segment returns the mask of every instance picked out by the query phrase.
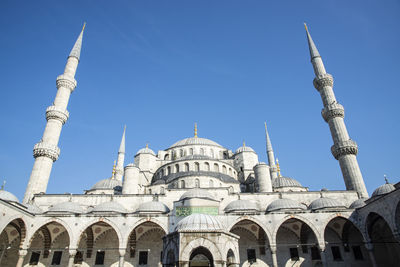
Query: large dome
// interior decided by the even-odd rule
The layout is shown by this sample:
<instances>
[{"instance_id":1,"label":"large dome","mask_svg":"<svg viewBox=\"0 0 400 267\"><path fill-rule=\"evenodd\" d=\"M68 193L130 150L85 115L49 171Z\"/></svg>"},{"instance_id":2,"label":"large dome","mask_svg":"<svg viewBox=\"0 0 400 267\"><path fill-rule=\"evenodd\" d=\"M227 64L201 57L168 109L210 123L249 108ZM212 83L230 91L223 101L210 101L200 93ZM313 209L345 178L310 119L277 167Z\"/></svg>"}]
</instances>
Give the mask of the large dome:
<instances>
[{"instance_id":1,"label":"large dome","mask_svg":"<svg viewBox=\"0 0 400 267\"><path fill-rule=\"evenodd\" d=\"M215 142L211 140L205 138L195 137L190 137L192 138L187 138L179 141L173 144L170 148L178 147L182 146L191 145L205 145L222 147L222 146Z\"/></svg>"},{"instance_id":2,"label":"large dome","mask_svg":"<svg viewBox=\"0 0 400 267\"><path fill-rule=\"evenodd\" d=\"M302 187L302 186L298 181L294 179L289 177L285 177L281 176L282 177L277 177L277 178L273 180L273 186L274 188L289 187Z\"/></svg>"},{"instance_id":3,"label":"large dome","mask_svg":"<svg viewBox=\"0 0 400 267\"><path fill-rule=\"evenodd\" d=\"M266 211L269 212L277 211L292 210L306 210L306 206L294 200L290 199L282 198L283 199L279 199L275 200L269 204Z\"/></svg>"},{"instance_id":4,"label":"large dome","mask_svg":"<svg viewBox=\"0 0 400 267\"><path fill-rule=\"evenodd\" d=\"M386 194L390 192L395 190L395 188L393 184L387 183L385 184L380 186L373 192L371 197L375 197L381 195Z\"/></svg>"},{"instance_id":5,"label":"large dome","mask_svg":"<svg viewBox=\"0 0 400 267\"><path fill-rule=\"evenodd\" d=\"M213 216L205 214L193 214L191 215L186 217L180 221L177 225L175 229L177 231L193 231L191 232L204 231L208 232L211 231L220 231L224 229L224 228L222 224L218 219Z\"/></svg>"},{"instance_id":6,"label":"large dome","mask_svg":"<svg viewBox=\"0 0 400 267\"><path fill-rule=\"evenodd\" d=\"M203 189L198 188L194 188L189 190L182 195L179 200L182 200L196 198L213 200L215 201L216 199L211 193Z\"/></svg>"},{"instance_id":7,"label":"large dome","mask_svg":"<svg viewBox=\"0 0 400 267\"><path fill-rule=\"evenodd\" d=\"M2 189L0 191L0 199L8 201L19 202L18 198L13 194L9 192Z\"/></svg>"},{"instance_id":8,"label":"large dome","mask_svg":"<svg viewBox=\"0 0 400 267\"><path fill-rule=\"evenodd\" d=\"M91 190L108 189L113 189L121 191L122 189L122 181L116 179L110 178L106 179L104 179L96 183L91 189Z\"/></svg>"}]
</instances>

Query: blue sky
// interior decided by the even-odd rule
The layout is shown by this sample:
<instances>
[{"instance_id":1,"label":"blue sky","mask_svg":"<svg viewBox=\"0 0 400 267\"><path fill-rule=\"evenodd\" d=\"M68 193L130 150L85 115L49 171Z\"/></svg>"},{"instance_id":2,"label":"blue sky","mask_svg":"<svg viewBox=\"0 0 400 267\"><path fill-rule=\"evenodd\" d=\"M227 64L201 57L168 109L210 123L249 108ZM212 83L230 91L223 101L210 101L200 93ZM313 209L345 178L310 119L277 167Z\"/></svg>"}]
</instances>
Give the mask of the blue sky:
<instances>
[{"instance_id":1,"label":"blue sky","mask_svg":"<svg viewBox=\"0 0 400 267\"><path fill-rule=\"evenodd\" d=\"M127 152L125 164L132 162L135 153L147 143L155 151L165 149L178 140L192 136L194 122L198 122L199 136L211 139L234 151L245 142L259 153L260 161L266 161L263 121L267 121L275 153L280 161L283 175L293 177L312 190L345 188L338 163L329 152L332 142L328 126L321 117L322 101L311 83L314 77L309 57L303 22L307 22L329 73L335 77L334 89L339 102L344 105L346 112L345 120L351 137L359 144L359 162L369 193L384 182L382 174L387 174L391 182L398 182L400 177L399 150L399 84L400 2L395 1L129 1L0 1L0 48L2 52L0 63L1 90L0 107L0 180L7 180L6 189L22 199L33 164L32 147L41 138L45 124L45 110L52 102L56 93L55 79L63 70L66 60L83 24L87 22L80 62L76 77L79 85L71 97L69 106L70 118L62 130L60 141L61 155L53 167L47 193L81 193L99 180L110 177L113 162L116 158L123 127L127 125Z\"/></svg>"}]
</instances>

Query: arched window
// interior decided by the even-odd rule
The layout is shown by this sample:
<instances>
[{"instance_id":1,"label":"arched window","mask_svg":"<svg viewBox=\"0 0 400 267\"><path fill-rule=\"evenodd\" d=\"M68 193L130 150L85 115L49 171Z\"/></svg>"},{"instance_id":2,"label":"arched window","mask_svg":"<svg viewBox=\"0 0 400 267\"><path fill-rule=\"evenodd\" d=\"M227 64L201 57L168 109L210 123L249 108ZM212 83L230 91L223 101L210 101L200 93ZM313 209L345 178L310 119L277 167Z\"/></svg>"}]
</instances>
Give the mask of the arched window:
<instances>
[{"instance_id":1,"label":"arched window","mask_svg":"<svg viewBox=\"0 0 400 267\"><path fill-rule=\"evenodd\" d=\"M213 180L209 180L209 187L212 188L214 187L214 184Z\"/></svg>"},{"instance_id":2,"label":"arched window","mask_svg":"<svg viewBox=\"0 0 400 267\"><path fill-rule=\"evenodd\" d=\"M200 148L200 154L203 155L204 155L204 149L202 148Z\"/></svg>"},{"instance_id":3,"label":"arched window","mask_svg":"<svg viewBox=\"0 0 400 267\"><path fill-rule=\"evenodd\" d=\"M183 157L184 155L184 153L183 149L180 149L180 157Z\"/></svg>"},{"instance_id":4,"label":"arched window","mask_svg":"<svg viewBox=\"0 0 400 267\"><path fill-rule=\"evenodd\" d=\"M189 170L189 164L187 163L185 163L185 171L188 172Z\"/></svg>"},{"instance_id":5,"label":"arched window","mask_svg":"<svg viewBox=\"0 0 400 267\"><path fill-rule=\"evenodd\" d=\"M214 170L215 172L219 172L219 165L215 163L214 166Z\"/></svg>"},{"instance_id":6,"label":"arched window","mask_svg":"<svg viewBox=\"0 0 400 267\"><path fill-rule=\"evenodd\" d=\"M227 173L227 169L225 165L223 165L222 170L225 175Z\"/></svg>"},{"instance_id":7,"label":"arched window","mask_svg":"<svg viewBox=\"0 0 400 267\"><path fill-rule=\"evenodd\" d=\"M190 148L189 151L189 155L193 155L194 153L194 152L193 148Z\"/></svg>"},{"instance_id":8,"label":"arched window","mask_svg":"<svg viewBox=\"0 0 400 267\"><path fill-rule=\"evenodd\" d=\"M200 183L199 179L196 179L195 182L195 187L198 188L200 187Z\"/></svg>"},{"instance_id":9,"label":"arched window","mask_svg":"<svg viewBox=\"0 0 400 267\"><path fill-rule=\"evenodd\" d=\"M186 181L182 180L180 182L180 188L185 188L185 182Z\"/></svg>"},{"instance_id":10,"label":"arched window","mask_svg":"<svg viewBox=\"0 0 400 267\"><path fill-rule=\"evenodd\" d=\"M164 175L164 170L163 168L160 172L160 177L163 177Z\"/></svg>"},{"instance_id":11,"label":"arched window","mask_svg":"<svg viewBox=\"0 0 400 267\"><path fill-rule=\"evenodd\" d=\"M167 168L167 175L171 174L171 168L169 165Z\"/></svg>"},{"instance_id":12,"label":"arched window","mask_svg":"<svg viewBox=\"0 0 400 267\"><path fill-rule=\"evenodd\" d=\"M210 171L210 165L207 161L205 164L205 169L206 171Z\"/></svg>"},{"instance_id":13,"label":"arched window","mask_svg":"<svg viewBox=\"0 0 400 267\"><path fill-rule=\"evenodd\" d=\"M232 170L233 169L229 168L229 175L233 176L232 175Z\"/></svg>"},{"instance_id":14,"label":"arched window","mask_svg":"<svg viewBox=\"0 0 400 267\"><path fill-rule=\"evenodd\" d=\"M199 163L197 162L195 162L195 171L200 171Z\"/></svg>"},{"instance_id":15,"label":"arched window","mask_svg":"<svg viewBox=\"0 0 400 267\"><path fill-rule=\"evenodd\" d=\"M210 149L210 155L213 159L214 157L214 150L212 149Z\"/></svg>"},{"instance_id":16,"label":"arched window","mask_svg":"<svg viewBox=\"0 0 400 267\"><path fill-rule=\"evenodd\" d=\"M167 154L164 156L164 160L169 160L169 154Z\"/></svg>"},{"instance_id":17,"label":"arched window","mask_svg":"<svg viewBox=\"0 0 400 267\"><path fill-rule=\"evenodd\" d=\"M175 172L178 173L179 171L179 166L177 163L175 166Z\"/></svg>"}]
</instances>

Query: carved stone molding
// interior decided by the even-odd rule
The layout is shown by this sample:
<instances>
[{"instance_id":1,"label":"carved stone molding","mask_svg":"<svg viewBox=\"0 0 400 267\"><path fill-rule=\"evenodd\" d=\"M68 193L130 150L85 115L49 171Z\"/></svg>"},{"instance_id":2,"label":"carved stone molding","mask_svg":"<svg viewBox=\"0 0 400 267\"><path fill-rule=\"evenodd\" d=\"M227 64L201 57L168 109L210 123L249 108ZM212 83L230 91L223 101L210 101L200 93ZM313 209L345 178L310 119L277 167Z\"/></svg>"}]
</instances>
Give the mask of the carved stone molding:
<instances>
[{"instance_id":1,"label":"carved stone molding","mask_svg":"<svg viewBox=\"0 0 400 267\"><path fill-rule=\"evenodd\" d=\"M319 91L324 87L328 86L333 87L333 79L332 75L328 74L324 74L316 77L313 81L314 87Z\"/></svg>"},{"instance_id":2,"label":"carved stone molding","mask_svg":"<svg viewBox=\"0 0 400 267\"><path fill-rule=\"evenodd\" d=\"M322 109L321 114L324 120L327 122L332 118L336 117L340 117L344 118L344 109L342 105L337 103L333 103L329 105Z\"/></svg>"},{"instance_id":3,"label":"carved stone molding","mask_svg":"<svg viewBox=\"0 0 400 267\"><path fill-rule=\"evenodd\" d=\"M58 89L62 87L63 87L67 88L71 90L71 94L73 92L77 85L77 81L73 78L65 75L59 75L56 80L56 85Z\"/></svg>"},{"instance_id":4,"label":"carved stone molding","mask_svg":"<svg viewBox=\"0 0 400 267\"><path fill-rule=\"evenodd\" d=\"M49 106L46 110L46 118L47 120L52 119L54 119L59 120L63 125L68 120L69 116L69 112L66 110L64 111L56 106Z\"/></svg>"},{"instance_id":5,"label":"carved stone molding","mask_svg":"<svg viewBox=\"0 0 400 267\"><path fill-rule=\"evenodd\" d=\"M338 160L341 156L348 155L350 154L357 155L358 151L358 147L355 141L351 140L347 140L347 141L340 142L333 145L331 148L332 155Z\"/></svg>"},{"instance_id":6,"label":"carved stone molding","mask_svg":"<svg viewBox=\"0 0 400 267\"><path fill-rule=\"evenodd\" d=\"M47 157L53 160L53 162L57 160L60 154L60 149L56 146L55 146L41 142L38 143L34 145L33 154L34 158L40 157L43 156Z\"/></svg>"}]
</instances>

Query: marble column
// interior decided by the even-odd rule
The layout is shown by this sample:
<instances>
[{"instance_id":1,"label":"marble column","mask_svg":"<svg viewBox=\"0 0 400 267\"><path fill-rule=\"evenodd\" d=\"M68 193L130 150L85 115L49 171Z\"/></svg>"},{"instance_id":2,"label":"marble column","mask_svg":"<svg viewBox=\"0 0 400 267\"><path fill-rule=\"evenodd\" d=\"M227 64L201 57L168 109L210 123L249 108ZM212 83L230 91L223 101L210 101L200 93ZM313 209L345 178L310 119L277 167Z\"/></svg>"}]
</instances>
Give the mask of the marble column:
<instances>
[{"instance_id":1,"label":"marble column","mask_svg":"<svg viewBox=\"0 0 400 267\"><path fill-rule=\"evenodd\" d=\"M18 260L16 266L17 267L22 267L23 265L24 259L27 254L28 251L25 249L20 249L18 252L18 257L19 255Z\"/></svg>"},{"instance_id":2,"label":"marble column","mask_svg":"<svg viewBox=\"0 0 400 267\"><path fill-rule=\"evenodd\" d=\"M76 255L77 251L76 249L69 249L69 256L68 263L68 267L73 267L75 255Z\"/></svg>"},{"instance_id":3,"label":"marble column","mask_svg":"<svg viewBox=\"0 0 400 267\"><path fill-rule=\"evenodd\" d=\"M276 245L271 245L270 248L272 260L273 267L278 267L277 254L277 249Z\"/></svg>"},{"instance_id":4,"label":"marble column","mask_svg":"<svg viewBox=\"0 0 400 267\"><path fill-rule=\"evenodd\" d=\"M371 242L367 242L365 246L368 252L371 263L373 267L378 267L378 265L377 265L375 257L374 252L373 244Z\"/></svg>"},{"instance_id":5,"label":"marble column","mask_svg":"<svg viewBox=\"0 0 400 267\"><path fill-rule=\"evenodd\" d=\"M122 249L119 249L119 267L123 267L124 265L125 259L124 259L126 252L126 248Z\"/></svg>"}]
</instances>

